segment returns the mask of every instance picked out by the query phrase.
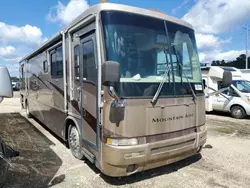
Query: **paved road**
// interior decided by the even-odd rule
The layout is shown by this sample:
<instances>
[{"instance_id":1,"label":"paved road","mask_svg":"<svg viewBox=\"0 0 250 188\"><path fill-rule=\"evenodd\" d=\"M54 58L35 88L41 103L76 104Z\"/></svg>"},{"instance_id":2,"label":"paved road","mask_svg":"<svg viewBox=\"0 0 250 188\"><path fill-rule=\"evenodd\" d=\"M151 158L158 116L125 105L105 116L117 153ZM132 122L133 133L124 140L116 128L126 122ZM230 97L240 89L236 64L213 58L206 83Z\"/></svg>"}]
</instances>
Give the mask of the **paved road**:
<instances>
[{"instance_id":1,"label":"paved road","mask_svg":"<svg viewBox=\"0 0 250 188\"><path fill-rule=\"evenodd\" d=\"M6 187L23 188L43 187L64 188L73 188L81 187L86 188L113 187L131 188L132 187L154 187L158 188L163 187L237 187L249 187L250 183L250 148L250 120L236 120L226 116L207 115L208 138L207 142L200 155L195 156L171 165L136 174L132 176L123 178L110 178L103 175L92 165L85 161L80 161L72 157L70 151L57 139L39 124L32 119L27 119L24 112L20 109L18 97L11 99L5 99L4 103L0 104L0 112L8 112L4 114L0 114L0 133L8 143L16 149L20 151L21 156L13 160Z\"/></svg>"},{"instance_id":2,"label":"paved road","mask_svg":"<svg viewBox=\"0 0 250 188\"><path fill-rule=\"evenodd\" d=\"M8 113L21 112L22 110L20 104L19 92L14 92L14 94L13 98L5 98L2 102L1 104L0 102L0 113Z\"/></svg>"}]
</instances>

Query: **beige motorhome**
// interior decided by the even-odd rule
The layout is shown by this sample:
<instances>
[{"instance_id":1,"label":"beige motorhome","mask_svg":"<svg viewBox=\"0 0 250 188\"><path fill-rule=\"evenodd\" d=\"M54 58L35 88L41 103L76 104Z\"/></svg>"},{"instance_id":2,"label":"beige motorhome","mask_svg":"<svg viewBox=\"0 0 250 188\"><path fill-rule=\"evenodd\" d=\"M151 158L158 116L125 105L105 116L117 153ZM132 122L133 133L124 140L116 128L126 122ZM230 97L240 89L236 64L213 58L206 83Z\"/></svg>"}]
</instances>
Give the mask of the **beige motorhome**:
<instances>
[{"instance_id":1,"label":"beige motorhome","mask_svg":"<svg viewBox=\"0 0 250 188\"><path fill-rule=\"evenodd\" d=\"M93 163L105 174L109 176L126 176L141 171L169 164L191 156L199 152L206 141L205 112L205 102L200 68L194 32L191 25L181 20L159 12L124 5L101 3L86 10L66 28L47 41L32 53L20 61L21 97L21 104L25 108L29 117L33 116L49 128L66 142L76 158L81 159L86 158Z\"/></svg>"}]
</instances>

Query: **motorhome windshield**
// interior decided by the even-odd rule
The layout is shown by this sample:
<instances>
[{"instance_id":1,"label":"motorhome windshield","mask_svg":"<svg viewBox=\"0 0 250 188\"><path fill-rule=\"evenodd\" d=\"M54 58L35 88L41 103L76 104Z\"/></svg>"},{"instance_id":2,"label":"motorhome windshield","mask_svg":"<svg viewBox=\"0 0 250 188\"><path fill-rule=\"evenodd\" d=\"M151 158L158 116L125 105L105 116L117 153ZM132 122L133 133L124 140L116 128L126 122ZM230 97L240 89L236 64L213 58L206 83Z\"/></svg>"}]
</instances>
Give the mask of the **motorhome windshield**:
<instances>
[{"instance_id":1,"label":"motorhome windshield","mask_svg":"<svg viewBox=\"0 0 250 188\"><path fill-rule=\"evenodd\" d=\"M199 62L194 34L193 30L189 28L170 22L140 15L122 12L112 11L106 11L101 13L103 26L106 56L106 60L119 62L121 75L119 85L116 89L121 97L150 97L154 96L160 82L164 79L165 83L163 86L159 97L178 95L191 95L190 87L187 82L190 82L196 94L203 94L201 80L200 66ZM171 68L170 69L168 76L164 78L163 76L167 67Z\"/></svg>"},{"instance_id":2,"label":"motorhome windshield","mask_svg":"<svg viewBox=\"0 0 250 188\"><path fill-rule=\"evenodd\" d=\"M244 93L250 93L250 83L244 80L233 80L232 83L238 90Z\"/></svg>"}]
</instances>

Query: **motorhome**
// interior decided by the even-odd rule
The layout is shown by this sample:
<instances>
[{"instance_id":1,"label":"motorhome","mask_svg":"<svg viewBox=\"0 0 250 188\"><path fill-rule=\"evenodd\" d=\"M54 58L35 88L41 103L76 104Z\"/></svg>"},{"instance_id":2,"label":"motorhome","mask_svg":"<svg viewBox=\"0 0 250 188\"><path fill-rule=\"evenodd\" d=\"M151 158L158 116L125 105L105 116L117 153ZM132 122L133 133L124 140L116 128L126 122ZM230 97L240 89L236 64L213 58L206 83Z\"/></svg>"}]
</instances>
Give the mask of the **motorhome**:
<instances>
[{"instance_id":1,"label":"motorhome","mask_svg":"<svg viewBox=\"0 0 250 188\"><path fill-rule=\"evenodd\" d=\"M238 69L233 67L227 67L214 66L210 67L201 67L202 72L202 76L203 82L205 86L206 102L206 112L214 111L219 111L230 112L232 117L241 119L246 117L246 115L250 115L250 83L247 82L243 76L242 72ZM232 82L231 86L222 90L222 92L215 92L221 89L222 74L225 70L232 72Z\"/></svg>"},{"instance_id":2,"label":"motorhome","mask_svg":"<svg viewBox=\"0 0 250 188\"><path fill-rule=\"evenodd\" d=\"M206 141L207 133L205 125L205 106L200 67L197 50L194 31L191 25L183 21L160 12L130 6L108 3L101 3L86 10L64 29L20 61L21 103L26 110L28 117L33 116L50 129L67 143L73 155L79 159L86 158L104 173L109 176L127 176L140 171L162 166L198 154Z\"/></svg>"}]
</instances>

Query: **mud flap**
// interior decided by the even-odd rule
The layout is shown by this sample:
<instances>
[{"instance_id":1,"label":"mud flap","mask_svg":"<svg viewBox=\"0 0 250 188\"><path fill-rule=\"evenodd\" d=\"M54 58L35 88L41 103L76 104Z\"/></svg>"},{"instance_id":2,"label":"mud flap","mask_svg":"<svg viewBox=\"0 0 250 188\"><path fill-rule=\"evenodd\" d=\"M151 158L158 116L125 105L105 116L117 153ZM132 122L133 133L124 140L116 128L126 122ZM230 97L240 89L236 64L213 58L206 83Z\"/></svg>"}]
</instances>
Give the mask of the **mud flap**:
<instances>
[{"instance_id":1,"label":"mud flap","mask_svg":"<svg viewBox=\"0 0 250 188\"><path fill-rule=\"evenodd\" d=\"M10 165L9 160L14 157L19 156L19 152L16 151L6 144L5 143L1 137L0 138L0 187L3 187L4 184L6 179L8 170Z\"/></svg>"}]
</instances>

